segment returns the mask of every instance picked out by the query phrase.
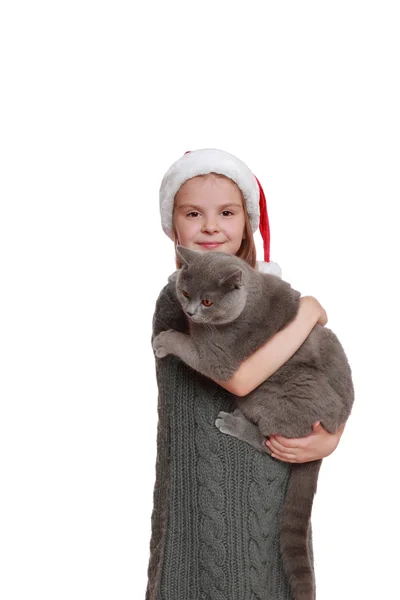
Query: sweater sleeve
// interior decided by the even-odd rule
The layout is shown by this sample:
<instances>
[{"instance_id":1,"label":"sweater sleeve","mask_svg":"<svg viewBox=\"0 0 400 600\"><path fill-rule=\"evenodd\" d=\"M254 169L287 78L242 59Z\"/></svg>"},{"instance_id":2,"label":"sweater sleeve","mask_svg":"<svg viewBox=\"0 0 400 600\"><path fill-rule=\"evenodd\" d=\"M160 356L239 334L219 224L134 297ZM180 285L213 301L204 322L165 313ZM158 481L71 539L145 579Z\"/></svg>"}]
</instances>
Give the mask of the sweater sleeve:
<instances>
[{"instance_id":1,"label":"sweater sleeve","mask_svg":"<svg viewBox=\"0 0 400 600\"><path fill-rule=\"evenodd\" d=\"M151 527L152 531L150 543L150 555L148 569L148 584L146 592L146 600L151 600L155 597L156 591L160 581L166 528L170 472L170 436L168 416L168 410L164 400L168 395L168 388L172 383L171 364L177 361L177 357L171 355L160 359L155 356L156 375L158 387L158 398L157 455L155 468L156 474L153 496L153 509L151 519ZM152 341L161 331L172 329L184 332L188 329L187 319L176 296L174 284L170 282L162 290L157 298L153 320Z\"/></svg>"}]
</instances>

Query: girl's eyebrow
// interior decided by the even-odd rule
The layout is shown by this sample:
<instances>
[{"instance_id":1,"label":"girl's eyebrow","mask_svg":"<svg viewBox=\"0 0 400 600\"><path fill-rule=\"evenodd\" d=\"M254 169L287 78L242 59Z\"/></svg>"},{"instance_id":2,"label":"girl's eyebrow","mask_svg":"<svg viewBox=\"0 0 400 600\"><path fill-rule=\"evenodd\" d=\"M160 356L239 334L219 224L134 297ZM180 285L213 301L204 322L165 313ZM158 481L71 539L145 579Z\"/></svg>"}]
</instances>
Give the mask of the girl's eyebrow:
<instances>
[{"instance_id":1,"label":"girl's eyebrow","mask_svg":"<svg viewBox=\"0 0 400 600\"><path fill-rule=\"evenodd\" d=\"M177 210L184 209L188 209L190 208L198 210L202 210L202 208L197 206L193 204L182 204L175 208L177 208ZM222 209L224 209L228 207L237 207L241 208L242 206L241 204L233 202L229 202L231 203L226 203L222 205L217 207L217 208Z\"/></svg>"}]
</instances>

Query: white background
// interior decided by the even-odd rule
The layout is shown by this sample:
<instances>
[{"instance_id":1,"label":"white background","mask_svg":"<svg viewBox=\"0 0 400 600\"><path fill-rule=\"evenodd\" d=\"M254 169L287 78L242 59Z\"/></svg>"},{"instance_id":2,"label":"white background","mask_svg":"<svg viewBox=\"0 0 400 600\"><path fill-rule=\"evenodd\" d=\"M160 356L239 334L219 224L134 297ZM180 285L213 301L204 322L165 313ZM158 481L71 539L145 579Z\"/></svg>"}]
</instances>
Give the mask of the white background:
<instances>
[{"instance_id":1,"label":"white background","mask_svg":"<svg viewBox=\"0 0 400 600\"><path fill-rule=\"evenodd\" d=\"M280 263L285 278L304 294L316 295L328 312L329 324L341 338L353 367L357 401L338 450L323 464L313 518L319 600L398 598L398 432L399 428L398 341L398 231L400 143L399 25L397 2L313 1L253 2L147 2L33 2L10 1L0 4L1 107L0 246L1 257L0 590L1 599L144 599L148 557L156 449L157 393L150 338L152 316L157 295L174 269L173 245L160 228L157 193L163 173L188 149L219 147L240 156L260 179L266 193L271 226L271 259Z\"/></svg>"}]
</instances>

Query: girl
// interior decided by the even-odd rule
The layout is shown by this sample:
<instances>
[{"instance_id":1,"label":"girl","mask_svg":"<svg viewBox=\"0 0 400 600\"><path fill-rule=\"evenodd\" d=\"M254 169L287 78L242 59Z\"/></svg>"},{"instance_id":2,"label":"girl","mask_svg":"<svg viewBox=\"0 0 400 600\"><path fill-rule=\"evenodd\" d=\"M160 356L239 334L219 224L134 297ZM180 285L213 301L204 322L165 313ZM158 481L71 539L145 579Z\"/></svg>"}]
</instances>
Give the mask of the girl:
<instances>
[{"instance_id":1,"label":"girl","mask_svg":"<svg viewBox=\"0 0 400 600\"><path fill-rule=\"evenodd\" d=\"M271 375L295 353L317 323L327 324L326 313L315 298L303 297L296 318L245 361L229 381L213 381L194 371L174 356L156 359L156 371L159 390L156 476L146 600L236 600L257 599L290 600L291 595L281 562L279 548L279 518L289 473L289 463L314 460L328 456L338 445L343 428L332 436L317 422L310 436L300 439L286 439L276 434L267 443L277 460L219 432L214 423L220 410L234 411L234 395L245 396ZM205 149L187 153L172 165L163 178L160 190L160 208L163 230L176 244L202 251L216 250L239 256L254 267L277 274L280 268L269 261L269 226L264 194L259 182L244 163L234 156L221 150ZM173 282L169 282L158 297L153 322L153 338L166 328L187 332L187 321L176 296ZM264 242L264 263L257 263L253 233L259 226Z\"/></svg>"}]
</instances>

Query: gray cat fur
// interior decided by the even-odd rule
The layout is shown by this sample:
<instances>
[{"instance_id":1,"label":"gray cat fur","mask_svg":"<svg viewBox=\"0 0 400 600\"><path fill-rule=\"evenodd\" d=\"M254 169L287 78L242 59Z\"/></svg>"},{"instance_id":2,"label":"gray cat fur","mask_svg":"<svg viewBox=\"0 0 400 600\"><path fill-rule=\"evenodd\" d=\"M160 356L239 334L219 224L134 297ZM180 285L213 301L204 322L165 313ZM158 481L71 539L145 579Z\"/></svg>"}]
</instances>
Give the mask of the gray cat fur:
<instances>
[{"instance_id":1,"label":"gray cat fur","mask_svg":"<svg viewBox=\"0 0 400 600\"><path fill-rule=\"evenodd\" d=\"M183 267L172 275L178 298L189 319L190 335L172 330L162 332L152 342L157 357L174 354L197 371L215 380L228 380L243 361L294 318L298 311L300 294L286 282L273 275L258 272L236 256L218 252L199 252L178 246L177 252ZM317 324L299 350L267 380L245 397L236 397L236 409L232 414L220 412L216 424L221 432L231 435L254 446L262 452L270 452L264 443L265 438L276 433L290 438L306 436L312 432L312 424L318 420L332 434L349 418L354 398L354 393L350 367L343 349L338 339L330 329ZM307 543L313 501L321 460L293 465L281 519L281 547L282 557L295 600L312 600L316 597L312 566ZM208 308L202 304L203 298L213 302Z\"/></svg>"}]
</instances>

